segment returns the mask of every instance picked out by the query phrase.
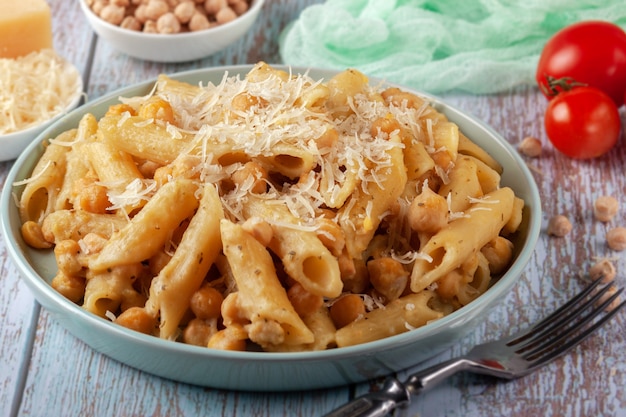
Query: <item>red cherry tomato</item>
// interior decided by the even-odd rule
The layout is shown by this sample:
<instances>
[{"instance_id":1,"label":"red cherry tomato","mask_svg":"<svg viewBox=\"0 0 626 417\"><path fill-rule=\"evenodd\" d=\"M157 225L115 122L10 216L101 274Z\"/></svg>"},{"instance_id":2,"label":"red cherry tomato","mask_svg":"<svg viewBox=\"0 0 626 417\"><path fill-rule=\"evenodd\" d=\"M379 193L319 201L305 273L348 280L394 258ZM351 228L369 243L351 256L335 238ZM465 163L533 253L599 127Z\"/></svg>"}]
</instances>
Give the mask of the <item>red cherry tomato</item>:
<instances>
[{"instance_id":1,"label":"red cherry tomato","mask_svg":"<svg viewBox=\"0 0 626 417\"><path fill-rule=\"evenodd\" d=\"M586 159L598 157L609 151L616 143L619 137L621 126L620 116L616 106L609 96L598 89L590 87L580 87L560 93L548 103L545 116L545 127L547 135L554 147L569 157L580 159Z\"/></svg>"},{"instance_id":2,"label":"red cherry tomato","mask_svg":"<svg viewBox=\"0 0 626 417\"><path fill-rule=\"evenodd\" d=\"M613 23L600 21L583 21L566 27L555 34L545 45L539 60L536 73L536 80L546 97L551 98L564 89L559 85L551 85L551 81L558 80L583 84L600 89L610 96L619 108L625 101L624 96L626 89L626 32Z\"/></svg>"}]
</instances>

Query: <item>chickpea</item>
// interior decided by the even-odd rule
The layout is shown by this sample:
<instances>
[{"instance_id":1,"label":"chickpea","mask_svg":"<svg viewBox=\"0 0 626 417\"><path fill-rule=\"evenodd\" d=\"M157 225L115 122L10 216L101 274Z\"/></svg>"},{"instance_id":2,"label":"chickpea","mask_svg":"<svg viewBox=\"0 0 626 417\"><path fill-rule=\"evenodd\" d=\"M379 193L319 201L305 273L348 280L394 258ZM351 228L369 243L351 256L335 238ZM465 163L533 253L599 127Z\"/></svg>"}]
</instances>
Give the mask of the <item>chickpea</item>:
<instances>
[{"instance_id":1,"label":"chickpea","mask_svg":"<svg viewBox=\"0 0 626 417\"><path fill-rule=\"evenodd\" d=\"M622 227L616 227L609 230L606 235L606 240L609 247L613 250L618 251L622 251L626 249L626 228Z\"/></svg>"},{"instance_id":2,"label":"chickpea","mask_svg":"<svg viewBox=\"0 0 626 417\"><path fill-rule=\"evenodd\" d=\"M156 23L158 32L162 34L168 34L179 33L181 30L181 25L174 13L169 12L162 15L158 18Z\"/></svg>"},{"instance_id":3,"label":"chickpea","mask_svg":"<svg viewBox=\"0 0 626 417\"><path fill-rule=\"evenodd\" d=\"M382 117L375 120L372 124L370 128L370 133L373 137L377 137L379 134L383 133L388 136L395 131L399 131L401 127L399 123L395 118L391 117Z\"/></svg>"},{"instance_id":4,"label":"chickpea","mask_svg":"<svg viewBox=\"0 0 626 417\"><path fill-rule=\"evenodd\" d=\"M85 277L69 276L60 271L59 271L51 282L51 286L57 291L72 302L77 303L84 297L85 289Z\"/></svg>"},{"instance_id":5,"label":"chickpea","mask_svg":"<svg viewBox=\"0 0 626 417\"><path fill-rule=\"evenodd\" d=\"M548 227L547 231L548 235L558 237L563 237L570 233L572 229L572 224L566 216L562 215L556 215L549 220Z\"/></svg>"},{"instance_id":6,"label":"chickpea","mask_svg":"<svg viewBox=\"0 0 626 417\"><path fill-rule=\"evenodd\" d=\"M287 290L287 295L296 312L302 317L314 314L316 312L323 306L324 301L322 296L316 295L309 292L299 283L296 283Z\"/></svg>"},{"instance_id":7,"label":"chickpea","mask_svg":"<svg viewBox=\"0 0 626 417\"><path fill-rule=\"evenodd\" d=\"M227 1L225 0L206 0L204 3L204 9L208 15L215 15L223 8L227 7Z\"/></svg>"},{"instance_id":8,"label":"chickpea","mask_svg":"<svg viewBox=\"0 0 626 417\"><path fill-rule=\"evenodd\" d=\"M195 4L191 1L182 1L176 6L174 10L174 14L180 23L185 24L189 23L191 19L196 12Z\"/></svg>"},{"instance_id":9,"label":"chickpea","mask_svg":"<svg viewBox=\"0 0 626 417\"><path fill-rule=\"evenodd\" d=\"M356 294L346 294L334 302L330 308L330 315L332 320L337 328L343 327L354 321L366 313L364 303L361 297Z\"/></svg>"},{"instance_id":10,"label":"chickpea","mask_svg":"<svg viewBox=\"0 0 626 417\"><path fill-rule=\"evenodd\" d=\"M193 318L185 328L182 335L183 342L189 344L206 347L208 344L211 337L218 331L217 326L217 320L206 320L197 318Z\"/></svg>"},{"instance_id":11,"label":"chickpea","mask_svg":"<svg viewBox=\"0 0 626 417\"><path fill-rule=\"evenodd\" d=\"M611 196L601 196L595 200L594 205L594 217L598 220L602 222L609 222L617 213L619 209L619 203L617 199Z\"/></svg>"},{"instance_id":12,"label":"chickpea","mask_svg":"<svg viewBox=\"0 0 626 417\"><path fill-rule=\"evenodd\" d=\"M158 31L156 21L150 20L148 20L144 22L143 32L146 33L154 33L154 34L158 33Z\"/></svg>"},{"instance_id":13,"label":"chickpea","mask_svg":"<svg viewBox=\"0 0 626 417\"><path fill-rule=\"evenodd\" d=\"M143 25L148 21L150 20L147 14L147 5L145 4L141 4L135 9L134 14L135 19Z\"/></svg>"},{"instance_id":14,"label":"chickpea","mask_svg":"<svg viewBox=\"0 0 626 417\"><path fill-rule=\"evenodd\" d=\"M232 21L236 19L237 15L233 9L227 6L217 12L215 16L216 20L218 24L224 24Z\"/></svg>"},{"instance_id":15,"label":"chickpea","mask_svg":"<svg viewBox=\"0 0 626 417\"><path fill-rule=\"evenodd\" d=\"M109 23L116 25L120 25L123 20L125 16L125 8L111 3L103 7L99 15L102 19Z\"/></svg>"},{"instance_id":16,"label":"chickpea","mask_svg":"<svg viewBox=\"0 0 626 417\"><path fill-rule=\"evenodd\" d=\"M122 22L120 23L120 27L122 28L131 30L136 31L141 31L142 27L141 23L138 19L133 16L126 16Z\"/></svg>"},{"instance_id":17,"label":"chickpea","mask_svg":"<svg viewBox=\"0 0 626 417\"><path fill-rule=\"evenodd\" d=\"M601 305L606 302L618 292L617 287L611 285L596 303L597 306ZM618 307L621 302L621 298L619 294L618 296L605 307L605 311L609 312Z\"/></svg>"},{"instance_id":18,"label":"chickpea","mask_svg":"<svg viewBox=\"0 0 626 417\"><path fill-rule=\"evenodd\" d=\"M67 276L74 276L79 275L82 269L82 266L79 260L79 256L81 252L80 246L76 241L68 239L58 242L54 249L55 256L57 260L57 264L60 271Z\"/></svg>"},{"instance_id":19,"label":"chickpea","mask_svg":"<svg viewBox=\"0 0 626 417\"><path fill-rule=\"evenodd\" d=\"M459 293L461 285L464 283L464 276L461 269L458 268L446 274L437 280L437 284L436 291L439 296L445 299L449 300L456 296Z\"/></svg>"},{"instance_id":20,"label":"chickpea","mask_svg":"<svg viewBox=\"0 0 626 417\"><path fill-rule=\"evenodd\" d=\"M409 273L404 268L401 263L391 258L384 257L368 261L367 266L372 286L389 301L395 300L401 296L407 286Z\"/></svg>"},{"instance_id":21,"label":"chickpea","mask_svg":"<svg viewBox=\"0 0 626 417\"><path fill-rule=\"evenodd\" d=\"M226 328L217 332L211 336L207 345L210 348L235 351L244 351L246 347L246 341L248 337L247 333L243 327L234 325Z\"/></svg>"},{"instance_id":22,"label":"chickpea","mask_svg":"<svg viewBox=\"0 0 626 417\"><path fill-rule=\"evenodd\" d=\"M230 4L230 6L235 12L239 16L245 13L249 8L249 6L247 2L243 0L239 0L241 1L236 1Z\"/></svg>"},{"instance_id":23,"label":"chickpea","mask_svg":"<svg viewBox=\"0 0 626 417\"><path fill-rule=\"evenodd\" d=\"M107 0L95 0L91 6L91 7L93 11L96 15L100 16L101 13L103 8L108 4L106 1Z\"/></svg>"},{"instance_id":24,"label":"chickpea","mask_svg":"<svg viewBox=\"0 0 626 417\"><path fill-rule=\"evenodd\" d=\"M84 187L79 188L76 198L75 207L88 212L100 214L106 214L107 210L110 206L110 202L107 193L108 189L104 186L96 183L85 183L84 181L78 180Z\"/></svg>"},{"instance_id":25,"label":"chickpea","mask_svg":"<svg viewBox=\"0 0 626 417\"><path fill-rule=\"evenodd\" d=\"M110 0L110 4L112 4L121 7L128 7L130 4L130 0Z\"/></svg>"},{"instance_id":26,"label":"chickpea","mask_svg":"<svg viewBox=\"0 0 626 417\"><path fill-rule=\"evenodd\" d=\"M245 186L245 188L249 188L250 192L257 194L261 194L267 192L267 183L266 181L269 177L267 170L257 162L251 161L244 164L243 167L234 172L231 176L233 183L240 186Z\"/></svg>"},{"instance_id":27,"label":"chickpea","mask_svg":"<svg viewBox=\"0 0 626 417\"><path fill-rule=\"evenodd\" d=\"M22 236L28 245L40 249L46 249L52 247L52 242L47 241L42 230L41 225L33 221L28 221L23 224L21 228L21 232Z\"/></svg>"},{"instance_id":28,"label":"chickpea","mask_svg":"<svg viewBox=\"0 0 626 417\"><path fill-rule=\"evenodd\" d=\"M208 19L204 14L196 12L191 18L188 24L190 31L198 31L208 29L211 25Z\"/></svg>"},{"instance_id":29,"label":"chickpea","mask_svg":"<svg viewBox=\"0 0 626 417\"><path fill-rule=\"evenodd\" d=\"M613 281L616 275L616 269L612 262L605 258L600 260L593 265L591 267L589 271L590 278L593 280L602 279L602 283L607 283Z\"/></svg>"},{"instance_id":30,"label":"chickpea","mask_svg":"<svg viewBox=\"0 0 626 417\"><path fill-rule=\"evenodd\" d=\"M519 152L524 155L534 158L540 156L542 152L542 145L540 140L534 137L529 136L524 138L521 142L518 147Z\"/></svg>"},{"instance_id":31,"label":"chickpea","mask_svg":"<svg viewBox=\"0 0 626 417\"><path fill-rule=\"evenodd\" d=\"M152 334L156 327L157 319L151 315L142 307L132 307L127 309L118 316L115 320L116 323L130 329L146 334Z\"/></svg>"},{"instance_id":32,"label":"chickpea","mask_svg":"<svg viewBox=\"0 0 626 417\"><path fill-rule=\"evenodd\" d=\"M169 12L169 7L167 3L163 0L150 0L147 4L145 11L147 19L156 21L160 17L165 14Z\"/></svg>"},{"instance_id":33,"label":"chickpea","mask_svg":"<svg viewBox=\"0 0 626 417\"><path fill-rule=\"evenodd\" d=\"M220 317L221 313L221 306L224 298L220 292L214 288L209 286L203 286L192 295L190 302L190 307L195 316L200 319L211 319Z\"/></svg>"},{"instance_id":34,"label":"chickpea","mask_svg":"<svg viewBox=\"0 0 626 417\"><path fill-rule=\"evenodd\" d=\"M422 191L410 204L408 215L408 221L412 230L419 232L435 233L447 224L448 220L448 205L446 199L433 191L426 186Z\"/></svg>"},{"instance_id":35,"label":"chickpea","mask_svg":"<svg viewBox=\"0 0 626 417\"><path fill-rule=\"evenodd\" d=\"M147 119L152 119L163 122L174 124L175 120L174 112L169 102L157 96L153 96L144 103L142 105L138 111L138 116Z\"/></svg>"}]
</instances>

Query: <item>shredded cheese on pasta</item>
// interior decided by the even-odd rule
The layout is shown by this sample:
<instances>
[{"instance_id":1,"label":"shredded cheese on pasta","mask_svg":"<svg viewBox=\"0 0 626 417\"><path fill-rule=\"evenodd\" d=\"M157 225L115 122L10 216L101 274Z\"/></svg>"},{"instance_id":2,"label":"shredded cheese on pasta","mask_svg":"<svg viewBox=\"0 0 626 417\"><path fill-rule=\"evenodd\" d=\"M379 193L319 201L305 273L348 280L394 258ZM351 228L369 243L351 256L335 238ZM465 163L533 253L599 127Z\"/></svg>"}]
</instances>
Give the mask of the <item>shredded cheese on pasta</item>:
<instances>
[{"instance_id":1,"label":"shredded cheese on pasta","mask_svg":"<svg viewBox=\"0 0 626 417\"><path fill-rule=\"evenodd\" d=\"M6 134L30 128L50 119L63 112L80 91L80 75L74 66L57 55L54 51L47 49L14 59L8 58L0 58L0 134Z\"/></svg>"}]
</instances>

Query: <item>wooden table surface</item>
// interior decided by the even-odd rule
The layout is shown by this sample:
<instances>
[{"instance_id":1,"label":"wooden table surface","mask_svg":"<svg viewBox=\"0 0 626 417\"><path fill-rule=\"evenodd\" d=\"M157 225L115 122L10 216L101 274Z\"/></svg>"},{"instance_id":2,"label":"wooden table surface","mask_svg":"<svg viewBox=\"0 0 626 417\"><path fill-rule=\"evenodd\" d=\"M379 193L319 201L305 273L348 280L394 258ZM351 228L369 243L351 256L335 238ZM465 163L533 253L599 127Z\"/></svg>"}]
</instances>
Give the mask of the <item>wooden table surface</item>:
<instances>
[{"instance_id":1,"label":"wooden table surface","mask_svg":"<svg viewBox=\"0 0 626 417\"><path fill-rule=\"evenodd\" d=\"M136 370L97 353L70 334L41 309L20 277L2 238L0 244L0 416L319 416L380 382L312 392L282 393L256 393L230 392L187 385L164 379ZM547 103L535 88L529 87L490 96L447 94L443 96L448 102L482 119L515 145L526 135L535 135L544 141L544 154L538 159L528 159L541 193L545 224L551 215L565 214L575 223L571 234L563 239L550 237L543 231L531 260L511 293L490 314L488 320L454 347L428 362L434 363L465 352L476 343L495 338L511 329L539 318L583 287L582 277L596 257L610 257L617 267L619 284L626 285L624 253L609 251L603 236L610 226L626 225L626 206L610 224L597 223L591 216L594 199L603 194L617 196L624 207L626 190L626 143L623 137L616 149L601 159L584 162L571 160L557 153L547 144L541 118ZM428 393L414 399L409 408L396 411L395 416L470 416L626 416L626 314L622 313L597 335L589 339L567 356L525 378L508 383L467 375L458 375ZM280 31L308 5L320 2L315 0L267 0L260 17L251 32L227 50L200 61L168 65L136 60L116 51L95 36L80 11L78 1L49 0L53 11L54 40L57 51L77 65L84 78L88 99L92 100L110 91L166 73L211 66L253 63L259 60L279 64L277 37ZM12 162L2 162L0 166L0 181L4 187Z\"/></svg>"}]
</instances>

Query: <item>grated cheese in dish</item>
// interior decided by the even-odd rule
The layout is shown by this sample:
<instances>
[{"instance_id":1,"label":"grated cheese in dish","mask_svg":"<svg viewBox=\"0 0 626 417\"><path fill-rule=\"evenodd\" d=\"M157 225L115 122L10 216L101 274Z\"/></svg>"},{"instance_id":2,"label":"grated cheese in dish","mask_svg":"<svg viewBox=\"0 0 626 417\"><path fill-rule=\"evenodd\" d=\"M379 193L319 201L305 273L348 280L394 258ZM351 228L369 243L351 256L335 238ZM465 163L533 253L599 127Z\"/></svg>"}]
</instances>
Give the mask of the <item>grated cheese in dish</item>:
<instances>
[{"instance_id":1,"label":"grated cheese in dish","mask_svg":"<svg viewBox=\"0 0 626 417\"><path fill-rule=\"evenodd\" d=\"M33 52L25 56L16 58L0 58L0 135L21 131L40 124L62 113L80 93L80 75L77 69L70 63L59 56L52 49L46 49L37 52Z\"/></svg>"}]
</instances>

